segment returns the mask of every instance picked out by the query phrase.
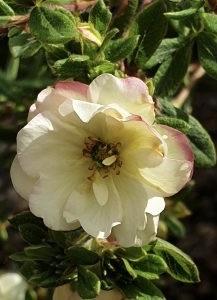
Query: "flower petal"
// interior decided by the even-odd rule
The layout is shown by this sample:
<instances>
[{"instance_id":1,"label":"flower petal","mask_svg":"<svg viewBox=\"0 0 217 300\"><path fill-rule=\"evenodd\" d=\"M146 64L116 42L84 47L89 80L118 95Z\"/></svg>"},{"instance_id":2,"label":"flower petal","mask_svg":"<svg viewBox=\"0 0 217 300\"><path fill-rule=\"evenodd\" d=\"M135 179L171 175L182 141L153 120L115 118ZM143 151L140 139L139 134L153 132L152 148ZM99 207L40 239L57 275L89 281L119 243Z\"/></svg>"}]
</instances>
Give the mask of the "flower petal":
<instances>
[{"instance_id":1,"label":"flower petal","mask_svg":"<svg viewBox=\"0 0 217 300\"><path fill-rule=\"evenodd\" d=\"M65 100L70 99L75 99L85 101L87 101L87 92L88 86L85 84L79 82L73 81L61 81L57 83L56 82L55 88L49 87L40 92L37 99L36 103L31 106L29 112L28 118L28 122L33 118L39 113L41 113L47 110L54 112L52 113L58 112L59 107Z\"/></svg>"},{"instance_id":2,"label":"flower petal","mask_svg":"<svg viewBox=\"0 0 217 300\"><path fill-rule=\"evenodd\" d=\"M78 100L87 101L88 84L87 86L86 84L76 81L68 80L64 81L60 81L55 84L55 87L56 91L64 96L69 99L74 99Z\"/></svg>"},{"instance_id":3,"label":"flower petal","mask_svg":"<svg viewBox=\"0 0 217 300\"><path fill-rule=\"evenodd\" d=\"M169 127L165 126L156 126L155 127L158 132L160 132L165 141L167 145L167 153L162 162L162 163L155 167L145 168L141 170L141 175L149 182L153 185L158 188L162 191L162 196L169 196L174 194L181 190L186 183L191 179L193 168L193 153L188 140L185 135L178 131Z\"/></svg>"},{"instance_id":4,"label":"flower petal","mask_svg":"<svg viewBox=\"0 0 217 300\"><path fill-rule=\"evenodd\" d=\"M155 114L154 111L154 104L152 98L149 94L148 89L145 83L141 80L137 78L133 77L122 79L116 77L110 74L102 74L92 81L92 83L90 84L88 92L90 101L104 105L108 105L114 103L118 104L121 107L133 114L141 115L145 121L151 124L153 123Z\"/></svg>"},{"instance_id":5,"label":"flower petal","mask_svg":"<svg viewBox=\"0 0 217 300\"><path fill-rule=\"evenodd\" d=\"M77 228L80 226L76 219L75 221L68 224L63 216L63 212L65 204L73 189L80 182L82 175L83 175L81 171L79 174L80 168L74 168L74 175L65 173L49 175L48 177L42 176L38 181L34 187L32 191L29 199L29 203L30 211L35 215L42 218L44 222L47 227L53 230L72 230Z\"/></svg>"},{"instance_id":6,"label":"flower petal","mask_svg":"<svg viewBox=\"0 0 217 300\"><path fill-rule=\"evenodd\" d=\"M155 197L157 196L150 198L149 197L148 201L145 211L147 213L151 214L152 216L156 216L160 214L164 209L165 207L165 203L164 198L160 197Z\"/></svg>"},{"instance_id":7,"label":"flower petal","mask_svg":"<svg viewBox=\"0 0 217 300\"><path fill-rule=\"evenodd\" d=\"M143 121L139 120L133 120L133 119L127 122L124 122L124 129L121 136L120 140L122 145L121 154L126 166L131 168L131 169L157 166L162 162L163 158L163 148L162 141L160 138L150 126Z\"/></svg>"},{"instance_id":8,"label":"flower petal","mask_svg":"<svg viewBox=\"0 0 217 300\"><path fill-rule=\"evenodd\" d=\"M14 188L19 195L26 200L28 200L31 192L35 183L37 179L33 177L28 176L23 170L21 167L17 156L15 156L15 157L12 164L10 172L11 178Z\"/></svg>"},{"instance_id":9,"label":"flower petal","mask_svg":"<svg viewBox=\"0 0 217 300\"><path fill-rule=\"evenodd\" d=\"M106 183L104 179L100 176L98 172L97 172L94 177L95 177L93 183L93 191L96 199L99 204L99 205L103 206L107 203L109 194L108 192L108 188Z\"/></svg>"},{"instance_id":10,"label":"flower petal","mask_svg":"<svg viewBox=\"0 0 217 300\"><path fill-rule=\"evenodd\" d=\"M63 168L73 168L74 161L82 159L82 149L84 141L84 133L80 127L76 127L72 124L65 122L65 120L60 121L56 116L50 113L44 112L43 114L39 114L33 119L18 133L17 142L17 150L20 164L24 171L30 176L37 177L48 170L62 172Z\"/></svg>"},{"instance_id":11,"label":"flower petal","mask_svg":"<svg viewBox=\"0 0 217 300\"><path fill-rule=\"evenodd\" d=\"M168 149L168 157L171 159L186 160L192 162L193 162L194 158L193 152L188 139L184 134L177 130L171 127L164 125L155 125L156 130L159 132L165 141L167 145Z\"/></svg>"},{"instance_id":12,"label":"flower petal","mask_svg":"<svg viewBox=\"0 0 217 300\"><path fill-rule=\"evenodd\" d=\"M121 200L123 211L123 216L121 224L114 227L113 232L118 242L121 246L128 247L136 245L138 246L137 241L137 230L144 229L146 225L146 221L145 210L147 203L147 197L146 192L142 184L132 178L131 178L129 174L122 174L123 172L115 178L115 183L118 189Z\"/></svg>"},{"instance_id":13,"label":"flower petal","mask_svg":"<svg viewBox=\"0 0 217 300\"><path fill-rule=\"evenodd\" d=\"M146 213L146 220L147 218L146 227L145 226L144 230L139 230L137 231L136 240L136 244L142 246L149 243L155 239L156 237L157 232L158 228L159 216L160 215L154 216L148 213Z\"/></svg>"},{"instance_id":14,"label":"flower petal","mask_svg":"<svg viewBox=\"0 0 217 300\"><path fill-rule=\"evenodd\" d=\"M64 210L64 216L69 223L77 219L78 219L81 225L86 232L91 235L95 237L101 238L105 238L109 236L111 232L112 227L120 223L122 216L122 212L121 205L118 193L111 178L105 178L108 190L108 199L106 203L101 207L96 199L93 191L91 182L87 182L77 188L73 191L66 204Z\"/></svg>"}]
</instances>

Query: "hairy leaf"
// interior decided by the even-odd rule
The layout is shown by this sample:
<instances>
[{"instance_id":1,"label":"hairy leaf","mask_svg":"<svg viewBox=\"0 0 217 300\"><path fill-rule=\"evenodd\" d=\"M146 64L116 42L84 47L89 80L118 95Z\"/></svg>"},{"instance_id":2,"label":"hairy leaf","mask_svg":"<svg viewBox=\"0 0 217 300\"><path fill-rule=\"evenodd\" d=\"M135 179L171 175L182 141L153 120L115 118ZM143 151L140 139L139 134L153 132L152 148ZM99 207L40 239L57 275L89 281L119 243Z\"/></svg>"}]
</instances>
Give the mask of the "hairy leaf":
<instances>
[{"instance_id":1,"label":"hairy leaf","mask_svg":"<svg viewBox=\"0 0 217 300\"><path fill-rule=\"evenodd\" d=\"M164 15L166 8L165 4L163 0L155 1L142 11L138 17L137 24L138 22L138 33L140 36L139 44L135 59L135 61L139 67L143 69L147 61L156 50L161 42L165 34L167 27L167 21Z\"/></svg>"},{"instance_id":2,"label":"hairy leaf","mask_svg":"<svg viewBox=\"0 0 217 300\"><path fill-rule=\"evenodd\" d=\"M154 77L155 90L155 94L163 98L165 97L165 98L173 96L181 84L184 77L187 71L191 56L191 44L185 44L187 45L181 47L166 60L161 64L157 72Z\"/></svg>"},{"instance_id":3,"label":"hairy leaf","mask_svg":"<svg viewBox=\"0 0 217 300\"><path fill-rule=\"evenodd\" d=\"M217 46L217 38L216 34L212 33L205 32L201 32L198 36L197 43L198 41L198 49L199 59L201 64L208 74L209 75L215 79L217 79L217 50L216 52Z\"/></svg>"},{"instance_id":4,"label":"hairy leaf","mask_svg":"<svg viewBox=\"0 0 217 300\"><path fill-rule=\"evenodd\" d=\"M103 0L98 0L96 4L91 10L90 12L89 21L94 25L95 29L99 31L100 33L104 35L107 31L112 17L112 15L108 8L105 4Z\"/></svg>"},{"instance_id":5,"label":"hairy leaf","mask_svg":"<svg viewBox=\"0 0 217 300\"><path fill-rule=\"evenodd\" d=\"M68 13L68 11L62 9L58 9L52 10L46 7L35 7L32 11L30 17L29 24L31 33L40 41L46 43L50 43L57 44L64 43L77 38L78 36L75 19L72 14Z\"/></svg>"}]
</instances>

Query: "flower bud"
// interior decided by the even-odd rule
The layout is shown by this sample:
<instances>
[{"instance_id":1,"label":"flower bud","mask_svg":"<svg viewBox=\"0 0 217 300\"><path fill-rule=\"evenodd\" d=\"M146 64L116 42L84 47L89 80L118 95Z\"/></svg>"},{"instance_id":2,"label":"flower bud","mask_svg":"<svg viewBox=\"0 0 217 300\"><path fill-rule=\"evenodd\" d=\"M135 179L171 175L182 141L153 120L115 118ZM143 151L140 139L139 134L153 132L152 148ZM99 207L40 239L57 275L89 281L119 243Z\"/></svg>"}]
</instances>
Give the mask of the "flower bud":
<instances>
[{"instance_id":1,"label":"flower bud","mask_svg":"<svg viewBox=\"0 0 217 300\"><path fill-rule=\"evenodd\" d=\"M0 299L3 300L25 300L25 296L27 288L27 284L24 280L19 274L15 273L4 273L0 275Z\"/></svg>"},{"instance_id":2,"label":"flower bud","mask_svg":"<svg viewBox=\"0 0 217 300\"><path fill-rule=\"evenodd\" d=\"M53 299L54 300L79 300L83 299L77 294L79 293L72 291L69 284L67 284L56 288L54 292ZM124 299L124 297L122 293L116 289L114 289L110 291L101 291L99 296L98 296L94 299L101 300L120 300Z\"/></svg>"},{"instance_id":3,"label":"flower bud","mask_svg":"<svg viewBox=\"0 0 217 300\"><path fill-rule=\"evenodd\" d=\"M92 42L96 44L97 46L101 46L102 42L102 39L99 32L94 28L92 24L86 23L81 23L80 25L79 23L78 29L80 32L83 38Z\"/></svg>"}]
</instances>

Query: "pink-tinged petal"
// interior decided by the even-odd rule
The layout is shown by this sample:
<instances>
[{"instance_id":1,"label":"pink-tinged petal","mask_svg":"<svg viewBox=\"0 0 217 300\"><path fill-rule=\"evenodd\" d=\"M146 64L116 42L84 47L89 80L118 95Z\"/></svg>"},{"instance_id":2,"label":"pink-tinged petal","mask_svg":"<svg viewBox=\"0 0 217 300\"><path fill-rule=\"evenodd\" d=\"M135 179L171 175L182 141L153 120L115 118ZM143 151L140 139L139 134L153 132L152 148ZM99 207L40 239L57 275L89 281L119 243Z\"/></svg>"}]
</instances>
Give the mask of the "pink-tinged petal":
<instances>
[{"instance_id":1,"label":"pink-tinged petal","mask_svg":"<svg viewBox=\"0 0 217 300\"><path fill-rule=\"evenodd\" d=\"M192 150L189 142L185 135L178 131L172 128L165 126L156 125L155 128L161 135L165 142L167 146L167 151L165 155L161 164L155 167L151 168L145 168L141 170L141 175L151 184L157 188L162 192L162 196L169 196L174 194L181 190L191 178L193 170L194 161L193 160L194 158Z\"/></svg>"},{"instance_id":2,"label":"pink-tinged petal","mask_svg":"<svg viewBox=\"0 0 217 300\"><path fill-rule=\"evenodd\" d=\"M172 159L176 159L181 160L181 159L189 161L193 163L194 159L194 155L189 141L187 137L184 134L177 130L171 127L164 125L155 125L156 130L159 132L166 143L168 148L168 157Z\"/></svg>"},{"instance_id":3,"label":"pink-tinged petal","mask_svg":"<svg viewBox=\"0 0 217 300\"><path fill-rule=\"evenodd\" d=\"M79 82L73 81L61 81L56 83L55 88L49 87L40 92L37 98L37 99L36 103L31 106L29 112L28 118L28 122L38 114L48 110L56 114L58 114L58 110L60 105L65 101L68 99L72 100L74 99L83 101L87 101L87 92L88 86L85 84Z\"/></svg>"},{"instance_id":4,"label":"pink-tinged petal","mask_svg":"<svg viewBox=\"0 0 217 300\"><path fill-rule=\"evenodd\" d=\"M87 101L87 97L88 85L85 84L80 82L74 81L70 80L72 81L60 81L55 84L55 89L56 91L64 96L69 99L74 99L78 100Z\"/></svg>"},{"instance_id":5,"label":"pink-tinged petal","mask_svg":"<svg viewBox=\"0 0 217 300\"><path fill-rule=\"evenodd\" d=\"M19 195L26 200L28 200L35 183L36 183L37 180L38 179L27 175L21 167L17 157L16 155L12 164L10 172L11 178L14 188Z\"/></svg>"},{"instance_id":6,"label":"pink-tinged petal","mask_svg":"<svg viewBox=\"0 0 217 300\"><path fill-rule=\"evenodd\" d=\"M29 114L28 117L28 122L30 122L34 117L40 113L42 113L47 110L57 115L59 106L67 99L65 96L60 93L57 92L54 88L50 87L47 88L40 93L39 94L37 100L30 108Z\"/></svg>"},{"instance_id":7,"label":"pink-tinged petal","mask_svg":"<svg viewBox=\"0 0 217 300\"><path fill-rule=\"evenodd\" d=\"M148 89L146 85L143 81L139 79L134 77L130 77L123 79L118 78L110 74L102 74L92 81L89 87L88 94L90 101L104 105L108 105L113 103L117 104L132 114L141 115L142 117L147 123L152 124L154 120L155 115L154 110L154 104L152 98L149 94Z\"/></svg>"}]
</instances>

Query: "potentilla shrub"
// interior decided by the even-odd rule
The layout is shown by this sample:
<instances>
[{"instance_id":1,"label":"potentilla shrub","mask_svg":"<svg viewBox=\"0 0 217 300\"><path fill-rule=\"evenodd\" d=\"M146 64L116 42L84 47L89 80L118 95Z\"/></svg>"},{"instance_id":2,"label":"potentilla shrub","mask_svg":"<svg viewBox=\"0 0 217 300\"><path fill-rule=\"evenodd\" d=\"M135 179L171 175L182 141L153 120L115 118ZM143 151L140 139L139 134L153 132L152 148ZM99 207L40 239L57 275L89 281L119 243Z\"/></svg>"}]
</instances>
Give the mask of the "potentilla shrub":
<instances>
[{"instance_id":1,"label":"potentilla shrub","mask_svg":"<svg viewBox=\"0 0 217 300\"><path fill-rule=\"evenodd\" d=\"M188 283L199 282L198 270L191 258L163 238L167 230L179 237L184 236L184 227L179 218L188 215L189 211L185 203L173 201L173 196L190 187L194 167L213 167L217 161L214 146L207 132L186 108L188 97L198 75L206 72L210 77L217 78L216 36L217 30L217 17L207 2L201 0L105 1L65 1L61 0L15 1L0 1L0 33L7 35L12 62L17 67L16 76L8 77L0 72L4 85L4 101L16 101L16 97L24 100L23 110L28 112L27 122L23 119L17 137L17 152L11 166L11 177L14 188L21 197L26 200L29 210L14 216L10 221L28 244L22 252L13 254L11 258L16 261L22 274L32 287L51 288L53 300L88 299L166 299L158 287L158 281L166 272L176 280ZM197 54L195 59L192 50L197 44ZM192 69L197 75L191 77Z\"/></svg>"}]
</instances>

